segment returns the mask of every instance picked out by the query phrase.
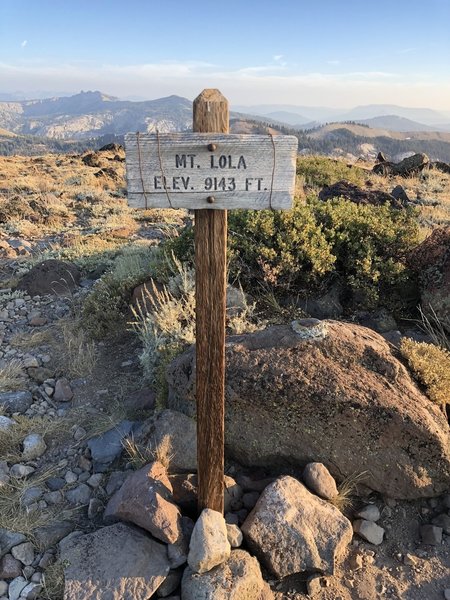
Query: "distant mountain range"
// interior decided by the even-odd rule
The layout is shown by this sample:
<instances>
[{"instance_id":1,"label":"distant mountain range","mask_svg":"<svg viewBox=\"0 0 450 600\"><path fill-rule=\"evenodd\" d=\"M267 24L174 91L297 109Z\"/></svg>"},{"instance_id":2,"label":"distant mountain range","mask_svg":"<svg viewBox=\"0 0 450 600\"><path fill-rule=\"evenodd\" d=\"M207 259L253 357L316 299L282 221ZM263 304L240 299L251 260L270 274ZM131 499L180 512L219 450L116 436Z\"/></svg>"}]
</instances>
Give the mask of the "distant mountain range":
<instances>
[{"instance_id":1,"label":"distant mountain range","mask_svg":"<svg viewBox=\"0 0 450 600\"><path fill-rule=\"evenodd\" d=\"M390 105L377 105L359 106L346 111L324 107L312 107L288 105L260 105L256 106L236 106L231 113L231 130L244 133L292 133L299 138L299 150L331 154L343 153L356 156L371 156L381 150L391 155L423 151L435 159L450 161L450 132L450 113L443 113L425 108L414 109ZM122 142L124 134L130 131L188 131L192 125L192 101L175 95L147 101L122 100L96 91L43 99L12 101L0 101L0 154L51 152L78 151L112 141Z\"/></svg>"}]
</instances>

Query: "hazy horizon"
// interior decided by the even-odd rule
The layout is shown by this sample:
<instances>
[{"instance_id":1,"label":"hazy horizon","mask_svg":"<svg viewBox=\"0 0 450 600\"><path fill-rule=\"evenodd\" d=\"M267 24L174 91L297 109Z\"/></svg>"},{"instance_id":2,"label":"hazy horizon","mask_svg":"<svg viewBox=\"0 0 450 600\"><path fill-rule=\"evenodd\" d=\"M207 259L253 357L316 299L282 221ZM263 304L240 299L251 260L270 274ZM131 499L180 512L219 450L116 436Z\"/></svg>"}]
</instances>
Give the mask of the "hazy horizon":
<instances>
[{"instance_id":1,"label":"hazy horizon","mask_svg":"<svg viewBox=\"0 0 450 600\"><path fill-rule=\"evenodd\" d=\"M350 0L344 5L325 0L304 7L302 3L282 0L276 4L263 0L256 5L230 0L225 8L201 0L188 10L180 0L166 0L162 6L153 1L131 0L125 6L116 0L83 1L69 7L54 0L3 0L0 6L0 94L58 89L65 94L74 94L82 90L99 90L112 96L148 99L177 95L193 99L204 87L218 87L233 105L278 104L331 107L344 110L358 105L387 104L450 112L449 36L450 4L444 0L429 0L425 13L419 0L401 1L393 5L386 0L364 7L355 0Z\"/></svg>"}]
</instances>

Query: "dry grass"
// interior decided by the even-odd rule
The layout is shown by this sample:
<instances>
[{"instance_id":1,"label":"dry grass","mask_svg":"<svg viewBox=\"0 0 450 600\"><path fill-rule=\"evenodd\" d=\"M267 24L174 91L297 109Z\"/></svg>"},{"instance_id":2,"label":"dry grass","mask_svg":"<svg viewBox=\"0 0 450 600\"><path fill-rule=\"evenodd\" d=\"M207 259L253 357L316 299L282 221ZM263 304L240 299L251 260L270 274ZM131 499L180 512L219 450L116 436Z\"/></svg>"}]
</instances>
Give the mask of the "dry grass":
<instances>
[{"instance_id":1,"label":"dry grass","mask_svg":"<svg viewBox=\"0 0 450 600\"><path fill-rule=\"evenodd\" d=\"M14 334L9 342L13 347L22 349L23 350L28 350L47 344L51 344L54 340L54 338L51 329L47 328L40 328L29 333L24 331Z\"/></svg>"},{"instance_id":2,"label":"dry grass","mask_svg":"<svg viewBox=\"0 0 450 600\"><path fill-rule=\"evenodd\" d=\"M24 506L22 500L26 491L32 487L38 487L43 485L45 481L56 474L56 469L49 469L27 479L10 479L9 483L0 487L0 528L4 528L18 533L22 533L33 540L33 533L34 529L48 524L56 519L61 511L61 507L51 506L44 510L36 510L30 511Z\"/></svg>"},{"instance_id":3,"label":"dry grass","mask_svg":"<svg viewBox=\"0 0 450 600\"><path fill-rule=\"evenodd\" d=\"M20 389L23 385L24 381L24 374L21 361L14 359L5 363L0 369L0 391L12 391Z\"/></svg>"},{"instance_id":4,"label":"dry grass","mask_svg":"<svg viewBox=\"0 0 450 600\"><path fill-rule=\"evenodd\" d=\"M410 368L418 380L425 386L428 397L434 402L440 406L444 413L446 405L450 403L450 352L433 344L429 344L424 342L417 342L408 338L404 338L401 343L400 350L402 354L407 361Z\"/></svg>"},{"instance_id":5,"label":"dry grass","mask_svg":"<svg viewBox=\"0 0 450 600\"><path fill-rule=\"evenodd\" d=\"M363 484L367 472L352 475L344 479L338 487L338 496L328 501L343 513L347 513L353 507L354 499L357 495L358 485Z\"/></svg>"},{"instance_id":6,"label":"dry grass","mask_svg":"<svg viewBox=\"0 0 450 600\"><path fill-rule=\"evenodd\" d=\"M171 436L166 434L158 445L156 443L154 447L144 447L138 446L133 438L127 438L122 442L125 450L127 462L131 464L133 469L137 470L154 461L159 461L169 472L171 460L173 459Z\"/></svg>"},{"instance_id":7,"label":"dry grass","mask_svg":"<svg viewBox=\"0 0 450 600\"><path fill-rule=\"evenodd\" d=\"M71 377L82 377L91 374L95 367L97 360L97 351L95 342L90 339L77 320L69 320L67 319L60 322L60 326L63 338L60 356L65 372Z\"/></svg>"},{"instance_id":8,"label":"dry grass","mask_svg":"<svg viewBox=\"0 0 450 600\"><path fill-rule=\"evenodd\" d=\"M65 580L64 575L65 565L63 561L57 560L46 568L43 578L43 588L40 594L40 598L47 600L63 600L64 596L64 592Z\"/></svg>"},{"instance_id":9,"label":"dry grass","mask_svg":"<svg viewBox=\"0 0 450 600\"><path fill-rule=\"evenodd\" d=\"M66 420L58 419L58 420L34 417L30 418L23 415L19 415L12 418L17 424L0 433L0 459L8 462L15 463L20 462L22 454L21 447L24 438L31 433L36 433L42 435L46 441L48 441L58 435L62 437L67 430Z\"/></svg>"},{"instance_id":10,"label":"dry grass","mask_svg":"<svg viewBox=\"0 0 450 600\"><path fill-rule=\"evenodd\" d=\"M419 305L419 309L421 320L419 325L430 338L434 344L446 350L450 351L450 339L447 332L436 313L430 304L428 316Z\"/></svg>"}]
</instances>

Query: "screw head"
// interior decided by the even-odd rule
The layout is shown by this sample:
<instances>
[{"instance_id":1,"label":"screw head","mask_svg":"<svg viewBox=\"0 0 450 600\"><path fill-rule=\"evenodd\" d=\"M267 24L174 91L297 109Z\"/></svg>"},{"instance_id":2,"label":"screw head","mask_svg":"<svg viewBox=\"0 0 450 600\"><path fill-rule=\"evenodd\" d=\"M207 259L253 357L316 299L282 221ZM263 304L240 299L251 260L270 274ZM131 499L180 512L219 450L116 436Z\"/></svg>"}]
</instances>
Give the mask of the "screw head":
<instances>
[{"instance_id":1,"label":"screw head","mask_svg":"<svg viewBox=\"0 0 450 600\"><path fill-rule=\"evenodd\" d=\"M212 152L216 150L217 149L217 145L213 143L209 143L211 144L208 144L207 149Z\"/></svg>"},{"instance_id":2,"label":"screw head","mask_svg":"<svg viewBox=\"0 0 450 600\"><path fill-rule=\"evenodd\" d=\"M210 204L214 203L215 201L215 200L214 196L208 196L206 199L206 201Z\"/></svg>"}]
</instances>

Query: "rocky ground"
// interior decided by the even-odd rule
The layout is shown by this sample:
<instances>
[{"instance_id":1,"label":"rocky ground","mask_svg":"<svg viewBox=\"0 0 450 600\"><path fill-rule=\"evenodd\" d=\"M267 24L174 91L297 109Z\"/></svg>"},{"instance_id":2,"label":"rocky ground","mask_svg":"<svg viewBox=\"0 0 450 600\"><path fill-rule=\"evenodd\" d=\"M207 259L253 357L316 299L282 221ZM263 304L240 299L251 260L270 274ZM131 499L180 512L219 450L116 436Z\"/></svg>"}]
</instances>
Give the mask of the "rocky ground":
<instances>
[{"instance_id":1,"label":"rocky ground","mask_svg":"<svg viewBox=\"0 0 450 600\"><path fill-rule=\"evenodd\" d=\"M144 381L140 359L140 340L122 323L113 336L96 342L80 327L82 307L100 276L113 264L114 258L129 243L153 247L183 219L173 211L150 211L135 218L126 207L123 190L123 151L115 146L101 152L77 156L2 159L0 174L1 267L0 314L0 549L0 600L109 598L104 589L114 589L120 598L208 598L245 600L318 598L324 600L368 600L383 598L414 600L450 598L450 489L444 487L449 450L442 449L442 462L425 448L449 432L444 416L432 407L428 437L420 441L411 427L410 449L420 443L439 464L432 482L428 479L432 466L419 470L413 457L405 467L404 487L416 493L396 495L390 486L381 487L382 473L370 489L367 478L358 479L358 469L335 478L321 464L327 461L317 448L306 470L294 463L270 464L256 458L248 427L227 462L225 523L218 514L205 514L196 522L196 463L195 422L173 406L161 412L161 393ZM378 361L363 347L361 365L367 369L368 356L376 366L371 372L381 386L400 396L409 384L420 402L428 402L404 371L392 375L386 365L404 369L379 334L371 333L385 362ZM233 368L230 382L237 390L236 373L246 371L248 383L255 363L243 353ZM331 336L321 343L327 354L339 346L332 322L327 325ZM346 381L340 391L361 399ZM408 192L424 183L409 179L404 186ZM382 413L387 422L396 409L390 406ZM442 195L442 211L447 211L447 187ZM392 437L387 452L394 452L395 441ZM181 388L172 380L172 392ZM305 343L315 351L314 340Z\"/></svg>"}]
</instances>

